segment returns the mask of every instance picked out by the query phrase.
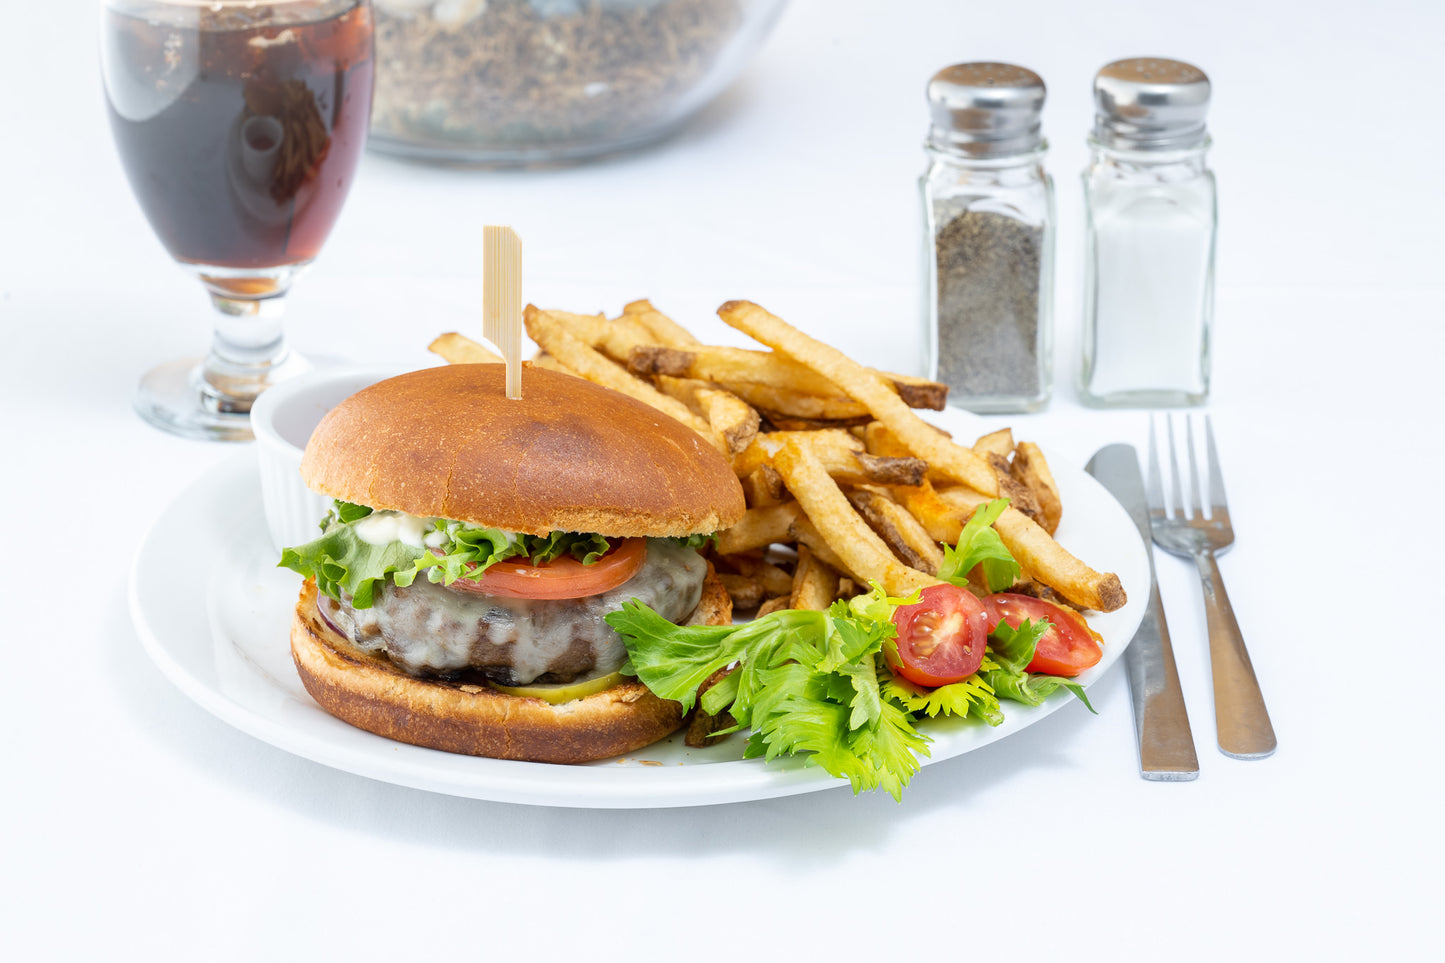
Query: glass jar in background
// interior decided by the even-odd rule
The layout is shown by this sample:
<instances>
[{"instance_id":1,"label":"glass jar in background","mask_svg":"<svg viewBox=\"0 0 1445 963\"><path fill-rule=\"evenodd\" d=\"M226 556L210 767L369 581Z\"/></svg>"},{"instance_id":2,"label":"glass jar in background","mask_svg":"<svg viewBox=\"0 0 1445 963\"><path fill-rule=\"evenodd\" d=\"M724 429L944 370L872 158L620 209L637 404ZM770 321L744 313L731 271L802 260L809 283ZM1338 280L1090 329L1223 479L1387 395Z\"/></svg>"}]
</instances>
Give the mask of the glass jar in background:
<instances>
[{"instance_id":1,"label":"glass jar in background","mask_svg":"<svg viewBox=\"0 0 1445 963\"><path fill-rule=\"evenodd\" d=\"M1135 58L1113 62L1100 70L1094 84L1097 122L1090 138L1091 162L1083 176L1086 212L1081 401L1094 407L1149 407L1197 405L1208 399L1217 219L1215 178L1205 162L1210 140L1205 124L1211 89L1205 73L1188 63L1151 58Z\"/></svg>"},{"instance_id":2,"label":"glass jar in background","mask_svg":"<svg viewBox=\"0 0 1445 963\"><path fill-rule=\"evenodd\" d=\"M967 63L947 67L935 74L927 88L933 122L925 147L930 161L921 181L926 223L926 328L929 376L949 386L949 403L979 413L1027 412L1045 407L1051 395L1052 295L1054 232L1053 185L1042 164L1048 146L1041 133L1041 113L1046 93L1043 81L1030 69L1002 63Z\"/></svg>"},{"instance_id":3,"label":"glass jar in background","mask_svg":"<svg viewBox=\"0 0 1445 963\"><path fill-rule=\"evenodd\" d=\"M370 146L385 152L434 161L500 166L571 161L641 146L669 135L736 78L768 34L784 8L785 0L375 0L377 71Z\"/></svg>"}]
</instances>

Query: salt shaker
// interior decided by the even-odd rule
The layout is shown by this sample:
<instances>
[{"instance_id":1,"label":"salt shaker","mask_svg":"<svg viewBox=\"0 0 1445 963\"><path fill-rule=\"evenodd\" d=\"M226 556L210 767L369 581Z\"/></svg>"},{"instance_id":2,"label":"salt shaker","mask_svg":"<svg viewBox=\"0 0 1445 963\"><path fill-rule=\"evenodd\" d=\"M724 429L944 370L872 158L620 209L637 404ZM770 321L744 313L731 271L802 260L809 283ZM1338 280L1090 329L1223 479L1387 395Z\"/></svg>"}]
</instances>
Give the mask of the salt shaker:
<instances>
[{"instance_id":1,"label":"salt shaker","mask_svg":"<svg viewBox=\"0 0 1445 963\"><path fill-rule=\"evenodd\" d=\"M1086 248L1081 401L1095 407L1196 405L1208 398L1217 219L1215 178L1205 161L1210 142L1205 120L1212 88L1201 69L1180 61L1136 57L1108 64L1098 72L1094 84L1096 119L1090 143L1092 161L1083 176L1086 211Z\"/></svg>"},{"instance_id":2,"label":"salt shaker","mask_svg":"<svg viewBox=\"0 0 1445 963\"><path fill-rule=\"evenodd\" d=\"M980 413L1033 411L1043 407L1051 395L1052 293L1054 230L1053 185L1042 164L1048 146L1041 133L1041 113L1046 94L1044 82L1030 69L1002 63L964 63L945 68L934 75L926 88L933 121L925 148L930 162L921 180L926 222L927 304L925 316L930 376L949 386L949 403Z\"/></svg>"}]
</instances>

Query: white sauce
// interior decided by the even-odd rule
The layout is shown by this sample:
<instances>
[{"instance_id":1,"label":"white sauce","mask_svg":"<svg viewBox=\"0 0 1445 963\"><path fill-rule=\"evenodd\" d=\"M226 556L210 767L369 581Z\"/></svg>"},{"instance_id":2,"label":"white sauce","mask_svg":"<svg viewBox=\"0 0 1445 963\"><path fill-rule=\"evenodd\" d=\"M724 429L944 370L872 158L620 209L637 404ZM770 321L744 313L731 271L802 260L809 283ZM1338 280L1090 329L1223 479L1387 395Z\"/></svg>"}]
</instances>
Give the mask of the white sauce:
<instances>
[{"instance_id":1,"label":"white sauce","mask_svg":"<svg viewBox=\"0 0 1445 963\"><path fill-rule=\"evenodd\" d=\"M432 529L435 519L415 516L396 511L376 511L352 524L358 538L370 545L382 546L398 541L409 546L420 549L429 545L423 540Z\"/></svg>"}]
</instances>

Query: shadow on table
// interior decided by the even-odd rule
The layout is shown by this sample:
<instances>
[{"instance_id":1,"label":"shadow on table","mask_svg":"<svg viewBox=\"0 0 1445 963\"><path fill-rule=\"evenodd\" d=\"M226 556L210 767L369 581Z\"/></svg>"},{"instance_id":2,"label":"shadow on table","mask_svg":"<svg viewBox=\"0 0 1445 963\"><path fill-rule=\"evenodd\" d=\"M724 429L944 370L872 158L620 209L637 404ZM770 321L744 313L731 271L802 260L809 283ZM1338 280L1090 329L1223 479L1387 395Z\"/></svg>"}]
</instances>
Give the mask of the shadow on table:
<instances>
[{"instance_id":1,"label":"shadow on table","mask_svg":"<svg viewBox=\"0 0 1445 963\"><path fill-rule=\"evenodd\" d=\"M301 817L331 826L453 851L471 850L496 857L565 854L581 859L667 855L689 857L753 851L771 854L791 865L827 864L854 854L887 847L900 818L948 809L987 808L987 792L1031 768L1074 766L1073 732L1091 718L1081 705L1066 706L1043 721L1001 741L923 769L905 790L900 804L881 791L854 796L846 786L775 799L710 806L638 810L573 809L486 802L398 786L347 773L287 753L228 726L188 700L148 660L138 640L127 631L134 644L109 648L107 671L140 729L187 764L234 788L288 808ZM130 623L124 600L117 598L108 607L117 624ZM1122 696L1123 686L1095 686L1095 700Z\"/></svg>"}]
</instances>

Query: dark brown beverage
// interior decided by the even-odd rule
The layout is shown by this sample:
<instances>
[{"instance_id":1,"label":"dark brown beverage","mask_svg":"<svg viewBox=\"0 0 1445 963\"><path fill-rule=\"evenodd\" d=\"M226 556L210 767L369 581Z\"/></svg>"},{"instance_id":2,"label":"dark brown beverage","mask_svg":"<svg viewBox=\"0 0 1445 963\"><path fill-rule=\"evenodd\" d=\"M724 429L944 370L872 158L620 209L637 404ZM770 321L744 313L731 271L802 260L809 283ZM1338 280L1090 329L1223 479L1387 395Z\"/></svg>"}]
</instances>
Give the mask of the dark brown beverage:
<instances>
[{"instance_id":1,"label":"dark brown beverage","mask_svg":"<svg viewBox=\"0 0 1445 963\"><path fill-rule=\"evenodd\" d=\"M316 0L243 6L170 4L138 0L105 12L102 61L113 133L129 182L155 232L176 260L233 269L272 268L311 260L317 255L335 221L352 182L368 128L373 72L371 10L356 0Z\"/></svg>"}]
</instances>

